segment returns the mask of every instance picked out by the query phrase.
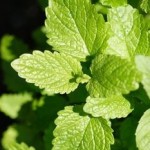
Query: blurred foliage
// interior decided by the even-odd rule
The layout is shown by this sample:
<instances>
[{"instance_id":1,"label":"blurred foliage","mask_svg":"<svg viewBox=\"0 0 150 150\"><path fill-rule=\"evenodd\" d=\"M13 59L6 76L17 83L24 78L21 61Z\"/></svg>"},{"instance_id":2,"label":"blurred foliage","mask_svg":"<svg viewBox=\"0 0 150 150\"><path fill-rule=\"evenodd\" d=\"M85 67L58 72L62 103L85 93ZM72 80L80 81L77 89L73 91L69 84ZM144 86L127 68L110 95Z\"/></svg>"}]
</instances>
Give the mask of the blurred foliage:
<instances>
[{"instance_id":1,"label":"blurred foliage","mask_svg":"<svg viewBox=\"0 0 150 150\"><path fill-rule=\"evenodd\" d=\"M10 147L9 150L36 150L32 147L28 147L25 143L21 143L21 144L16 143Z\"/></svg>"},{"instance_id":2,"label":"blurred foliage","mask_svg":"<svg viewBox=\"0 0 150 150\"><path fill-rule=\"evenodd\" d=\"M22 105L32 100L32 98L30 94L26 93L22 94L21 93L19 94L3 94L0 98L0 111L1 111L7 115L11 118L14 119L18 117L18 114L20 110Z\"/></svg>"},{"instance_id":3,"label":"blurred foliage","mask_svg":"<svg viewBox=\"0 0 150 150\"><path fill-rule=\"evenodd\" d=\"M46 33L45 28L43 25L42 27L40 27L33 31L32 36L36 46L35 49L40 49L41 51L44 50L51 50L51 46L50 46L46 43L47 39L46 35L45 37L45 31Z\"/></svg>"},{"instance_id":4,"label":"blurred foliage","mask_svg":"<svg viewBox=\"0 0 150 150\"><path fill-rule=\"evenodd\" d=\"M38 1L40 5L44 12L46 6L48 6L48 0L38 0Z\"/></svg>"},{"instance_id":5,"label":"blurred foliage","mask_svg":"<svg viewBox=\"0 0 150 150\"><path fill-rule=\"evenodd\" d=\"M18 78L18 76L17 74L11 66L10 64L14 59L18 58L21 54L26 53L27 53L29 49L27 45L21 40L15 37L15 36L10 35L6 35L2 37L0 46L1 58L2 69L3 73L4 83L9 91L16 92L31 91L36 91L40 90L31 84L27 84L24 79Z\"/></svg>"},{"instance_id":6,"label":"blurred foliage","mask_svg":"<svg viewBox=\"0 0 150 150\"><path fill-rule=\"evenodd\" d=\"M0 97L0 111L11 119L13 119L13 123L9 125L9 126L5 132L4 130L1 142L3 149L14 150L35 150L31 146L30 148L26 145L32 145L37 150L50 150L52 147L53 131L55 127L54 121L57 116L57 112L65 107L65 106L73 104L80 104L84 103L88 94L84 86L80 85L78 89L68 95L47 96L46 93L42 92L36 87L32 84L27 83L24 79L19 78L16 72L12 68L10 64L14 59L18 58L21 54L26 53L31 53L30 47L22 40L14 35L10 35L6 34L1 38L0 47L0 56L1 64L0 68L2 73L3 80L1 82L4 87L0 88L5 92ZM150 106L148 98L142 87L138 91L132 92L128 98L134 106L135 110L126 120L122 119L118 120L113 120L112 125L114 130L114 134L116 141L114 145L112 146L112 150L137 150L135 143L135 132L138 121L144 112ZM47 39L45 35L45 30L44 25L35 29L32 33L32 39L34 43L34 49L46 50L50 50L53 48L46 43ZM38 0L43 12L48 4L48 0ZM133 7L140 8L140 1L130 0L129 2ZM150 28L150 14L144 17L147 19L147 23ZM97 3L99 0L92 0L93 3Z\"/></svg>"}]
</instances>

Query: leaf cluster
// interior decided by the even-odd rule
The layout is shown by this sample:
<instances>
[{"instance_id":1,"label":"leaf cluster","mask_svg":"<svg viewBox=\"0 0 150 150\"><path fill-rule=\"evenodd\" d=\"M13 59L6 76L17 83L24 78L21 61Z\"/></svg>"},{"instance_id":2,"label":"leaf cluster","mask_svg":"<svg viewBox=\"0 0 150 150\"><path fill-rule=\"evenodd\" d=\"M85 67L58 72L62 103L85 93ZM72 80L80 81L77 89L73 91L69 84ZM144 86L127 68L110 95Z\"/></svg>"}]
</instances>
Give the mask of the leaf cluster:
<instances>
[{"instance_id":1,"label":"leaf cluster","mask_svg":"<svg viewBox=\"0 0 150 150\"><path fill-rule=\"evenodd\" d=\"M40 149L53 150L111 150L109 149L118 150L123 149L136 150L148 150L150 146L150 68L150 25L149 21L150 3L148 0L142 0L137 4L130 1L129 3L125 0L100 0L96 1L84 0L49 0L46 10L46 15L45 26L41 31L47 36L47 43L51 46L45 45L33 35L38 44L47 49L43 51L35 50L31 53L25 53L21 55L17 53L12 54L11 50L26 49L25 44L19 41L20 45L17 47L10 48L13 37L8 35L2 39L1 46L2 52L3 68L7 75L5 82L12 91L19 92L18 94L6 94L1 96L0 101L0 110L10 117L20 122L10 126L4 134L2 141L4 149L25 150ZM17 87L9 81L5 62L11 63L12 68L8 67L13 73L12 67L17 72L20 77L25 79L29 84L20 79L23 84L17 84L22 87ZM29 148L25 143L34 146ZM11 111L9 107L14 107ZM34 85L39 88L35 88Z\"/></svg>"}]
</instances>

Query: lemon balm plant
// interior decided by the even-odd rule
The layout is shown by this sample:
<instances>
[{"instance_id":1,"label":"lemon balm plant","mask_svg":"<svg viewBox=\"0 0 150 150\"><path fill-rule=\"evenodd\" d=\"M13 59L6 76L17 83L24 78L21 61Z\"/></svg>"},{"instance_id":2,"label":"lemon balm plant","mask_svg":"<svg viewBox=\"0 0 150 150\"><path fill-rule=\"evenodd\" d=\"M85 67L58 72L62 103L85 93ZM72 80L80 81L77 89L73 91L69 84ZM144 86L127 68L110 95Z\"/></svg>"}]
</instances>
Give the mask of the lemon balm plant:
<instances>
[{"instance_id":1,"label":"lemon balm plant","mask_svg":"<svg viewBox=\"0 0 150 150\"><path fill-rule=\"evenodd\" d=\"M142 0L139 5L139 10L133 7L124 0L99 0L97 4L92 4L90 0L49 0L49 5L46 9L46 16L45 27L49 45L53 46L53 51L47 50L43 52L35 49L32 54L24 54L10 64L16 70L21 78L25 78L28 83L33 83L44 91L47 95L60 94L70 98L70 94L78 90L78 95L74 95L73 102L58 112L58 116L55 121L56 127L53 132L54 138L52 141L53 146L52 150L99 150L124 149L118 146L123 140L132 137L136 144L134 147L130 142L124 143L128 149L132 149L149 150L150 146L150 84L150 40L149 23L147 20L150 10L150 1L146 0ZM84 99L79 103L80 96L83 94L80 90L80 86L85 87L88 94L86 99ZM117 127L112 127L121 123L120 129L123 134L117 135ZM139 125L134 124L134 120L138 118ZM146 109L139 109L144 105ZM133 132L131 136L130 132Z\"/></svg>"}]
</instances>

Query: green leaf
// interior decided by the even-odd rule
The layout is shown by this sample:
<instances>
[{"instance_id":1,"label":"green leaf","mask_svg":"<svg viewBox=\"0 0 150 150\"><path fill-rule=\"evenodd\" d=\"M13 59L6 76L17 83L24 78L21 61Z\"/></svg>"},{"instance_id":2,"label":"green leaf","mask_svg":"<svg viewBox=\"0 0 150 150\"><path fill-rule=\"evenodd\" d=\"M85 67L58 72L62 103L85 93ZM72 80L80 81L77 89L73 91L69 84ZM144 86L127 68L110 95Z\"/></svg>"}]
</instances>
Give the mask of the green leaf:
<instances>
[{"instance_id":1,"label":"green leaf","mask_svg":"<svg viewBox=\"0 0 150 150\"><path fill-rule=\"evenodd\" d=\"M128 100L126 100L123 96L117 95L113 95L115 96L111 96L106 98L96 98L88 97L86 101L87 102L84 107L84 111L90 114L95 117L100 117L100 116L105 118L107 119L111 119L125 117L132 111L131 106Z\"/></svg>"},{"instance_id":2,"label":"green leaf","mask_svg":"<svg viewBox=\"0 0 150 150\"><path fill-rule=\"evenodd\" d=\"M108 121L102 118L90 118L89 116L85 115L79 115L82 113L79 111L82 111L80 107L73 108L72 106L65 107L65 110L60 111L58 114L59 115L55 122L57 126L54 132L55 139L53 141L53 146L54 144L53 150L61 150L59 149L68 150L110 150L110 144L113 144L114 141L112 133L112 130L109 125ZM75 109L77 109L77 112L75 112Z\"/></svg>"},{"instance_id":3,"label":"green leaf","mask_svg":"<svg viewBox=\"0 0 150 150\"><path fill-rule=\"evenodd\" d=\"M21 78L18 78L18 74L17 73L11 66L11 62L2 61L2 67L4 75L4 79L3 81L5 85L6 85L8 90L12 92L29 92L33 91L34 92L38 92L40 91L39 88L36 87L32 84L28 84L30 83L25 82L25 80Z\"/></svg>"},{"instance_id":4,"label":"green leaf","mask_svg":"<svg viewBox=\"0 0 150 150\"><path fill-rule=\"evenodd\" d=\"M44 142L45 150L51 150L53 146L52 143L53 138L54 140L53 131L56 127L56 126L53 121L49 123L49 126L47 130L45 130L44 138Z\"/></svg>"},{"instance_id":5,"label":"green leaf","mask_svg":"<svg viewBox=\"0 0 150 150\"><path fill-rule=\"evenodd\" d=\"M4 60L8 62L9 62L15 59L15 58L20 56L21 54L26 52L28 48L28 46L21 40L14 36L10 35L6 35L2 37L1 42L0 48L1 52L1 56L2 60Z\"/></svg>"},{"instance_id":6,"label":"green leaf","mask_svg":"<svg viewBox=\"0 0 150 150\"><path fill-rule=\"evenodd\" d=\"M53 46L55 50L62 52L63 52L79 59L80 60L85 60L86 56L93 55L95 55L100 49L102 45L105 38L105 29L104 27L105 23L102 15L98 14L95 8L91 3L90 0L74 0L70 1L70 0L66 1L62 0L50 0L49 2L49 6L46 10L46 14L47 18L46 22L47 36L49 38L48 43Z\"/></svg>"},{"instance_id":7,"label":"green leaf","mask_svg":"<svg viewBox=\"0 0 150 150\"><path fill-rule=\"evenodd\" d=\"M139 13L137 9L133 9L129 4L128 6L122 7L124 6L110 9L109 13L108 14L108 22L109 30L108 35L109 33L109 38L107 42L107 46L105 47L104 48L104 53L114 55L121 56L121 57L130 59L134 58L135 54L137 54L150 55L149 47L148 30L146 23L144 20L142 15L140 14Z\"/></svg>"},{"instance_id":8,"label":"green leaf","mask_svg":"<svg viewBox=\"0 0 150 150\"><path fill-rule=\"evenodd\" d=\"M127 0L100 0L98 1L102 3L102 5L108 6L115 7L127 4Z\"/></svg>"},{"instance_id":9,"label":"green leaf","mask_svg":"<svg viewBox=\"0 0 150 150\"><path fill-rule=\"evenodd\" d=\"M144 10L145 13L149 13L150 11L150 0L142 0L142 2L140 6L142 10Z\"/></svg>"},{"instance_id":10,"label":"green leaf","mask_svg":"<svg viewBox=\"0 0 150 150\"><path fill-rule=\"evenodd\" d=\"M17 73L14 71L10 64L12 60L16 59L18 57L23 53L27 52L28 46L22 41L14 36L10 35L4 35L1 40L0 48L1 54L0 56L2 60L2 64L3 78L4 78L3 83L6 85L7 89L13 92L15 92L38 91L35 87L35 86L31 84L27 84L23 79L19 78L18 77Z\"/></svg>"},{"instance_id":11,"label":"green leaf","mask_svg":"<svg viewBox=\"0 0 150 150\"><path fill-rule=\"evenodd\" d=\"M21 143L21 144L16 143L12 145L11 145L9 149L7 150L36 150L32 147L28 147L25 143Z\"/></svg>"},{"instance_id":12,"label":"green leaf","mask_svg":"<svg viewBox=\"0 0 150 150\"><path fill-rule=\"evenodd\" d=\"M145 21L148 27L149 31L148 30L149 42L149 46L150 44L150 13L145 16Z\"/></svg>"},{"instance_id":13,"label":"green leaf","mask_svg":"<svg viewBox=\"0 0 150 150\"><path fill-rule=\"evenodd\" d=\"M135 59L138 70L142 73L142 83L144 87L145 91L146 89L147 94L149 97L150 99L150 66L149 68L150 64L150 57L148 56L144 56L140 55L135 57L137 58Z\"/></svg>"},{"instance_id":14,"label":"green leaf","mask_svg":"<svg viewBox=\"0 0 150 150\"><path fill-rule=\"evenodd\" d=\"M21 94L21 93L19 94L3 94L0 98L0 111L4 113L9 116L9 117L13 119L18 117L18 114L21 109L22 105L32 100L32 96L28 93Z\"/></svg>"},{"instance_id":15,"label":"green leaf","mask_svg":"<svg viewBox=\"0 0 150 150\"><path fill-rule=\"evenodd\" d=\"M120 140L115 138L115 142L114 145L111 146L111 150L128 150L124 148Z\"/></svg>"},{"instance_id":16,"label":"green leaf","mask_svg":"<svg viewBox=\"0 0 150 150\"><path fill-rule=\"evenodd\" d=\"M138 89L139 85L138 83L141 79L141 75L137 70L134 64L125 59L122 59L119 57L111 55L98 55L94 60L91 67L91 71L92 75L91 79L88 83L87 88L89 92L92 97L105 97L113 95L117 95L121 93L124 94L128 94L130 91Z\"/></svg>"},{"instance_id":17,"label":"green leaf","mask_svg":"<svg viewBox=\"0 0 150 150\"><path fill-rule=\"evenodd\" d=\"M139 100L136 98L134 98L131 100L131 98L129 99L132 101L132 106L134 107L134 111L132 112L132 116L138 120L139 120L145 111L150 108L150 105L146 104L140 100Z\"/></svg>"},{"instance_id":18,"label":"green leaf","mask_svg":"<svg viewBox=\"0 0 150 150\"><path fill-rule=\"evenodd\" d=\"M16 138L18 135L18 133L16 129L15 130L15 126L9 126L5 132L4 131L3 136L1 140L1 143L4 149L8 149L9 147L17 142L16 139Z\"/></svg>"},{"instance_id":19,"label":"green leaf","mask_svg":"<svg viewBox=\"0 0 150 150\"><path fill-rule=\"evenodd\" d=\"M141 119L140 118L139 124L136 131L136 140L137 146L139 149L140 150L149 150L150 146L150 109L148 109L144 114Z\"/></svg>"},{"instance_id":20,"label":"green leaf","mask_svg":"<svg viewBox=\"0 0 150 150\"><path fill-rule=\"evenodd\" d=\"M136 99L137 102L137 99L141 101L143 102L141 103L145 103L148 107L150 104L150 100L145 90L141 84L140 85L139 89L135 91L130 93L130 95L131 97ZM141 105L141 104L140 103L140 105ZM139 110L138 109L138 111L139 111Z\"/></svg>"},{"instance_id":21,"label":"green leaf","mask_svg":"<svg viewBox=\"0 0 150 150\"><path fill-rule=\"evenodd\" d=\"M48 128L50 121L54 121L54 120L57 116L57 112L62 109L67 105L67 102L65 98L64 100L64 97L57 95L53 96L50 97L50 96L41 97L41 99L37 101L35 101L35 103L38 102L36 103L40 102L40 106L35 106L35 105L39 105L38 104L34 104L34 105L35 109L36 120L35 124L36 128L41 129L39 130L43 130L47 128Z\"/></svg>"},{"instance_id":22,"label":"green leaf","mask_svg":"<svg viewBox=\"0 0 150 150\"><path fill-rule=\"evenodd\" d=\"M51 93L61 93L61 94L65 93L69 93L77 88L79 83L83 83L88 81L90 77L82 73L82 68L79 62L75 59L70 56L68 56L64 54L60 54L56 52L52 53L48 51L46 51L43 53L39 51L34 51L33 54L34 55L28 54L21 55L20 58L12 62L12 66L18 73L20 77L25 78L27 82L31 83L35 83L35 85L40 87L41 88L45 88L45 90L50 92Z\"/></svg>"},{"instance_id":23,"label":"green leaf","mask_svg":"<svg viewBox=\"0 0 150 150\"><path fill-rule=\"evenodd\" d=\"M21 143L19 142L24 142L28 144L28 145L32 145L38 150L42 150L44 149L43 140L41 136L41 132L38 131L38 128L33 127L31 122L27 122L27 123L28 125L25 124L26 122L23 122L23 126L22 124L14 124L8 127L8 128L3 134L2 140L0 141L2 141L2 145L4 149L9 149L10 146L15 144L16 142Z\"/></svg>"},{"instance_id":24,"label":"green leaf","mask_svg":"<svg viewBox=\"0 0 150 150\"><path fill-rule=\"evenodd\" d=\"M130 5L135 8L139 8L139 3L140 5L141 0L135 0L137 1L133 0L129 0L128 3Z\"/></svg>"}]
</instances>

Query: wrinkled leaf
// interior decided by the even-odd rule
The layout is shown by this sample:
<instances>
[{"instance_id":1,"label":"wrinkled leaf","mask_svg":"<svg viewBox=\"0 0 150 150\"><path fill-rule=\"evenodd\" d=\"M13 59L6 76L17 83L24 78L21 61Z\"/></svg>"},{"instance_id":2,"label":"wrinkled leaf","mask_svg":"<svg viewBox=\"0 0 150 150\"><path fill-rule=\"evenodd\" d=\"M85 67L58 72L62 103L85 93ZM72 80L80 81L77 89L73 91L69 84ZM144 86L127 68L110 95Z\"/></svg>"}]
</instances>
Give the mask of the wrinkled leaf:
<instances>
[{"instance_id":1,"label":"wrinkled leaf","mask_svg":"<svg viewBox=\"0 0 150 150\"><path fill-rule=\"evenodd\" d=\"M75 112L74 111L72 106L69 106L65 108L66 109L61 111L57 114L59 115L55 122L57 126L54 132L55 139L53 141L53 146L54 144L53 150L57 150L61 149L66 150L78 150L76 149L85 150L110 150L110 144L113 144L113 140L112 130L109 125L108 121L102 118L90 118L89 116L85 115L79 115L83 113L80 113L81 109L80 108L76 109L79 111Z\"/></svg>"},{"instance_id":2,"label":"wrinkled leaf","mask_svg":"<svg viewBox=\"0 0 150 150\"><path fill-rule=\"evenodd\" d=\"M100 117L100 116L109 119L107 118L111 119L125 117L132 111L131 106L128 100L127 100L123 97L119 95L113 95L115 96L111 96L106 98L94 98L88 97L86 101L86 103L84 107L84 111L90 114L95 117Z\"/></svg>"},{"instance_id":3,"label":"wrinkled leaf","mask_svg":"<svg viewBox=\"0 0 150 150\"><path fill-rule=\"evenodd\" d=\"M105 38L105 33L104 20L102 16L102 15L97 14L95 7L91 4L90 0L66 0L68 1L60 0L50 0L49 3L49 7L47 7L46 12L47 19L46 22L47 37L49 38L48 43L53 46L55 50L71 55L79 59L80 60L85 60L86 56L93 55L97 53L100 49L102 45Z\"/></svg>"},{"instance_id":4,"label":"wrinkled leaf","mask_svg":"<svg viewBox=\"0 0 150 150\"><path fill-rule=\"evenodd\" d=\"M107 47L105 48L104 46L104 52L107 54L109 54L124 57L122 58L132 59L137 54L149 55L150 53L149 48L148 29L143 17L141 14L139 14L138 10L133 8L129 5L126 5L128 6L114 8L110 9L109 13L108 14L108 22L109 30L108 35L109 33L109 38L107 42Z\"/></svg>"},{"instance_id":5,"label":"wrinkled leaf","mask_svg":"<svg viewBox=\"0 0 150 150\"><path fill-rule=\"evenodd\" d=\"M95 58L92 64L91 70L92 76L87 86L87 88L89 92L92 97L105 97L113 95L117 95L121 93L124 94L128 94L130 91L138 89L139 85L138 83L141 79L141 75L140 74L137 70L134 64L125 59L121 59L120 57L109 55L99 55L99 56Z\"/></svg>"},{"instance_id":6,"label":"wrinkled leaf","mask_svg":"<svg viewBox=\"0 0 150 150\"><path fill-rule=\"evenodd\" d=\"M56 52L52 53L48 51L46 51L43 53L39 51L35 51L34 50L33 55L29 54L25 54L20 56L20 58L15 60L12 62L12 66L18 73L20 77L25 78L27 82L31 83L35 83L35 85L40 87L41 88L45 88L45 90L51 93L61 93L61 94L65 93L69 93L77 88L79 83L83 83L88 81L89 77L88 76L83 74L82 72L82 68L79 62L75 59L70 56L68 56L64 54L60 54Z\"/></svg>"}]
</instances>

